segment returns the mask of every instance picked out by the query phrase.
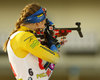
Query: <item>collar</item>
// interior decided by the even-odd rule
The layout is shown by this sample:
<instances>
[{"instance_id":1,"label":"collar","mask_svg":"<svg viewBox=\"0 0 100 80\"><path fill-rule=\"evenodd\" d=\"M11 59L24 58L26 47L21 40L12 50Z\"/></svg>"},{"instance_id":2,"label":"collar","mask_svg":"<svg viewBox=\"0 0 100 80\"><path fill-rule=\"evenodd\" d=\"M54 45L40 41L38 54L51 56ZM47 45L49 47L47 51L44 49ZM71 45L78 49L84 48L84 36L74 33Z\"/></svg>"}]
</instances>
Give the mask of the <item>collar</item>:
<instances>
[{"instance_id":1,"label":"collar","mask_svg":"<svg viewBox=\"0 0 100 80\"><path fill-rule=\"evenodd\" d=\"M35 31L28 28L24 26L20 26L20 29L17 31L28 31L32 33L35 33Z\"/></svg>"}]
</instances>

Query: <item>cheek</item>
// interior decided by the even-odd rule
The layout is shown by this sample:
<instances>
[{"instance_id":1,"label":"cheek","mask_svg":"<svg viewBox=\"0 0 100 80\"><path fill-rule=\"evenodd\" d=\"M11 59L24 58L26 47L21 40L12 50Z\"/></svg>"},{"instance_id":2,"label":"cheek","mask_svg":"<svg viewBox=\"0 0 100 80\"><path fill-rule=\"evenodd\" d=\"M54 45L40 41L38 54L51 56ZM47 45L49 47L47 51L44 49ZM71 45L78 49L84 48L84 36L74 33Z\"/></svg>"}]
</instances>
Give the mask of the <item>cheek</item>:
<instances>
[{"instance_id":1,"label":"cheek","mask_svg":"<svg viewBox=\"0 0 100 80\"><path fill-rule=\"evenodd\" d=\"M45 27L45 24L42 24L42 27Z\"/></svg>"},{"instance_id":2,"label":"cheek","mask_svg":"<svg viewBox=\"0 0 100 80\"><path fill-rule=\"evenodd\" d=\"M45 28L45 25L43 25L43 28Z\"/></svg>"},{"instance_id":3,"label":"cheek","mask_svg":"<svg viewBox=\"0 0 100 80\"><path fill-rule=\"evenodd\" d=\"M45 25L43 24L39 26L41 27L39 28L45 28Z\"/></svg>"}]
</instances>

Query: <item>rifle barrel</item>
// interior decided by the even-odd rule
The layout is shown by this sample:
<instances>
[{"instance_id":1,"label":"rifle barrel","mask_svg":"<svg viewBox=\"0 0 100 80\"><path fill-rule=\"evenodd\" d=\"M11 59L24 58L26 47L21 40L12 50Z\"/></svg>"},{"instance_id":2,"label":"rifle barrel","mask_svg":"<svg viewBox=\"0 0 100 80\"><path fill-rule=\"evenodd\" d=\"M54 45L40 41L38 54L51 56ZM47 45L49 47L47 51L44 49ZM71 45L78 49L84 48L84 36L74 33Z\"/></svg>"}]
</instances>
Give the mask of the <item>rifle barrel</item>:
<instances>
[{"instance_id":1,"label":"rifle barrel","mask_svg":"<svg viewBox=\"0 0 100 80\"><path fill-rule=\"evenodd\" d=\"M80 28L53 28L56 29L61 29L72 30L78 30Z\"/></svg>"}]
</instances>

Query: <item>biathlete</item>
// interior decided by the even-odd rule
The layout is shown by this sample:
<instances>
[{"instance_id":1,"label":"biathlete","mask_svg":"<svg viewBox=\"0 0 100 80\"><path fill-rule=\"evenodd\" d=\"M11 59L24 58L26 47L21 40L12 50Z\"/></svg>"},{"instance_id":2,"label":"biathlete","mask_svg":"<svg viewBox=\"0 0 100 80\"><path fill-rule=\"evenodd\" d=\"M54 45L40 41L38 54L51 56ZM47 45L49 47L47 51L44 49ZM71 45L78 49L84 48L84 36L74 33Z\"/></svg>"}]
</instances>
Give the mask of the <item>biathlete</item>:
<instances>
[{"instance_id":1,"label":"biathlete","mask_svg":"<svg viewBox=\"0 0 100 80\"><path fill-rule=\"evenodd\" d=\"M46 32L47 45L48 47L45 46L41 44L35 36L36 35L34 35L37 29L43 29L45 28L46 18L45 12L41 6L35 3L33 3L28 5L23 9L21 14L20 17L16 23L16 27L15 30L13 30L8 39L5 43L4 46L4 51L8 50L7 51L8 55L10 64L15 77L18 80L49 80L50 77L54 69L55 65L55 64L59 62L60 56L59 57L57 46L56 48L55 43L57 40L55 39L47 33Z\"/></svg>"}]
</instances>

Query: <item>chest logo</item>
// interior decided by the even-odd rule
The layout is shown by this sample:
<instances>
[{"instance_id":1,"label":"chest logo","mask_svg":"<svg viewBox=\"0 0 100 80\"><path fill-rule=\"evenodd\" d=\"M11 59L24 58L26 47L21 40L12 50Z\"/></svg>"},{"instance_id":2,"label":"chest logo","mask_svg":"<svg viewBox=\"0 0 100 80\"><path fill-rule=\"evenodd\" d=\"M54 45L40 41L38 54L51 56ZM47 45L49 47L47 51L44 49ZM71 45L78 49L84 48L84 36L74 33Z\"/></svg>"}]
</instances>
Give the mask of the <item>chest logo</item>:
<instances>
[{"instance_id":1,"label":"chest logo","mask_svg":"<svg viewBox=\"0 0 100 80\"><path fill-rule=\"evenodd\" d=\"M30 46L32 49L39 44L39 41L38 40L34 40L32 44Z\"/></svg>"}]
</instances>

